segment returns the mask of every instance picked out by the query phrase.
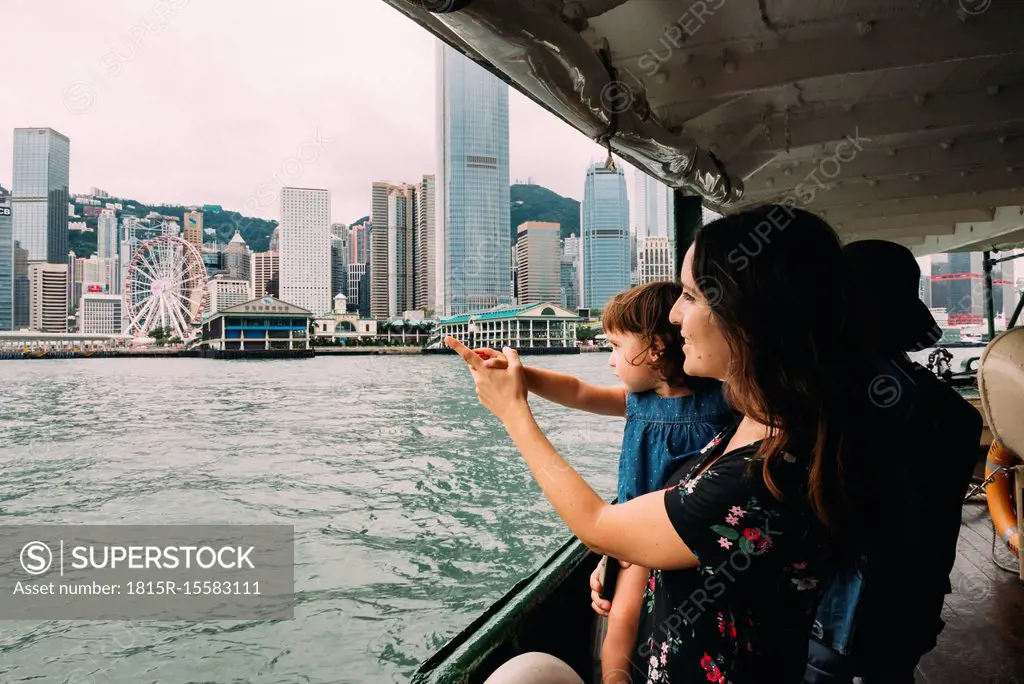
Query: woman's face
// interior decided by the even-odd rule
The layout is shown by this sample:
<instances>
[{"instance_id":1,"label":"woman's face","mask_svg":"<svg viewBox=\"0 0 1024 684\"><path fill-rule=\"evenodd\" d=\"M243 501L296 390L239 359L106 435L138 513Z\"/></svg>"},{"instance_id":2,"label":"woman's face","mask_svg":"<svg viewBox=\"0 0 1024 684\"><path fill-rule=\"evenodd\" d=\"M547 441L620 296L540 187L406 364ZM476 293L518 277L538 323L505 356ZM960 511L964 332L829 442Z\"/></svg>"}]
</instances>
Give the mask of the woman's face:
<instances>
[{"instance_id":1,"label":"woman's face","mask_svg":"<svg viewBox=\"0 0 1024 684\"><path fill-rule=\"evenodd\" d=\"M683 293L675 303L670 313L670 321L680 326L681 332L684 342L683 349L685 356L684 370L687 374L697 377L706 377L725 380L730 368L732 355L729 345L717 321L713 315L704 293L698 289L693 276L694 245L691 245L686 254L681 269L681 281L683 288Z\"/></svg>"}]
</instances>

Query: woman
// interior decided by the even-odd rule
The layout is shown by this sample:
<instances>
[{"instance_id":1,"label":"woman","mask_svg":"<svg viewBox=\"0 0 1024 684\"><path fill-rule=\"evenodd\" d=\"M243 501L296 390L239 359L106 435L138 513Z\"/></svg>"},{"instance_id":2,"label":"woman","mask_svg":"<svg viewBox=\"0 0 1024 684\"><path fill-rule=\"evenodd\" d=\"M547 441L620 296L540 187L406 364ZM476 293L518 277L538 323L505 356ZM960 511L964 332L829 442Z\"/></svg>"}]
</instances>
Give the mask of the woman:
<instances>
[{"instance_id":1,"label":"woman","mask_svg":"<svg viewBox=\"0 0 1024 684\"><path fill-rule=\"evenodd\" d=\"M687 375L722 379L728 400L742 415L669 479L668 488L616 506L605 503L551 446L531 415L522 368L514 349L503 350L507 364L485 359L449 337L448 342L470 366L480 401L501 420L554 508L577 536L594 551L651 569L631 681L662 682L801 682L805 669L809 631L818 599L833 570L835 537L846 521L839 475L856 419L854 394L860 375L848 363L857 344L847 319L844 260L836 234L825 222L808 212L780 206L768 206L724 217L700 229L680 269L683 292L669 316L683 333Z\"/></svg>"}]
</instances>

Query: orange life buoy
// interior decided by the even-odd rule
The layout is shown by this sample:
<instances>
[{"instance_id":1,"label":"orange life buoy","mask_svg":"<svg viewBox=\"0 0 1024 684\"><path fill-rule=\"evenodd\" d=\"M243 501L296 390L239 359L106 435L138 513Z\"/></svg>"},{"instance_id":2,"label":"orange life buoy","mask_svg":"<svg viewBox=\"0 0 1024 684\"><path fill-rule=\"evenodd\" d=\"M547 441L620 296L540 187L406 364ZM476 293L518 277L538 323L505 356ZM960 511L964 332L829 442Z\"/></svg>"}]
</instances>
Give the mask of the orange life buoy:
<instances>
[{"instance_id":1,"label":"orange life buoy","mask_svg":"<svg viewBox=\"0 0 1024 684\"><path fill-rule=\"evenodd\" d=\"M1021 537L1017 516L1012 499L1013 478L1007 473L1000 473L986 486L986 498L991 518L996 532L1015 556L1019 557ZM1015 466L1018 458L1013 452L1006 448L997 440L993 440L986 459L985 474L987 478L1001 466Z\"/></svg>"}]
</instances>

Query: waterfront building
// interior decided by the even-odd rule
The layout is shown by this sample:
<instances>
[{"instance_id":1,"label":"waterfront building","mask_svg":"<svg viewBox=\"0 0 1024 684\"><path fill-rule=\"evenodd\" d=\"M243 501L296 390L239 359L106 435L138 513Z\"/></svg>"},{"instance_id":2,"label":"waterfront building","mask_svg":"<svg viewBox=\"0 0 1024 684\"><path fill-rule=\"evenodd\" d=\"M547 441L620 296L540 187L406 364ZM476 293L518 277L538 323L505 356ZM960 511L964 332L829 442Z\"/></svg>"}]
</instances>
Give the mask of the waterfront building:
<instances>
[{"instance_id":1,"label":"waterfront building","mask_svg":"<svg viewBox=\"0 0 1024 684\"><path fill-rule=\"evenodd\" d=\"M207 281L207 290L208 294L206 310L212 314L244 303L253 299L250 280L235 279L220 273Z\"/></svg>"},{"instance_id":2,"label":"waterfront building","mask_svg":"<svg viewBox=\"0 0 1024 684\"><path fill-rule=\"evenodd\" d=\"M279 255L274 252L257 252L252 254L251 273L253 297L262 297L268 294L277 294L270 291L271 282L279 280Z\"/></svg>"},{"instance_id":3,"label":"waterfront building","mask_svg":"<svg viewBox=\"0 0 1024 684\"><path fill-rule=\"evenodd\" d=\"M67 264L54 264L42 262L29 264L28 269L29 291L29 326L33 331L67 333L68 301L68 282L69 272Z\"/></svg>"},{"instance_id":4,"label":"waterfront building","mask_svg":"<svg viewBox=\"0 0 1024 684\"><path fill-rule=\"evenodd\" d=\"M583 274L582 305L603 310L609 300L616 294L630 288L630 256L629 209L625 180L621 168L608 169L604 163L590 165L586 175L583 201L581 206L582 220L582 258Z\"/></svg>"},{"instance_id":5,"label":"waterfront building","mask_svg":"<svg viewBox=\"0 0 1024 684\"><path fill-rule=\"evenodd\" d=\"M14 292L15 288L14 267L14 246L12 220L10 205L10 199L5 190L0 185L0 331L14 331Z\"/></svg>"},{"instance_id":6,"label":"waterfront building","mask_svg":"<svg viewBox=\"0 0 1024 684\"><path fill-rule=\"evenodd\" d=\"M499 349L506 345L515 349L534 348L573 348L577 347L576 328L579 321L578 316L551 302L515 306L502 306L486 311L462 314L440 319L439 334L441 339L449 335L472 347L484 346Z\"/></svg>"},{"instance_id":7,"label":"waterfront building","mask_svg":"<svg viewBox=\"0 0 1024 684\"><path fill-rule=\"evenodd\" d=\"M70 139L51 128L15 128L14 133L12 197L11 201L13 238L25 249L29 263L45 262L65 265L68 252L68 222L70 151Z\"/></svg>"},{"instance_id":8,"label":"waterfront building","mask_svg":"<svg viewBox=\"0 0 1024 684\"><path fill-rule=\"evenodd\" d=\"M438 72L438 164L436 214L436 306L442 314L449 316L511 304L512 295L509 273L511 258L509 168L508 85L454 49L439 43L437 56Z\"/></svg>"},{"instance_id":9,"label":"waterfront building","mask_svg":"<svg viewBox=\"0 0 1024 684\"><path fill-rule=\"evenodd\" d=\"M282 299L296 307L310 311L316 316L325 313L331 309L330 218L330 195L329 190L285 187L281 192L280 255L280 294Z\"/></svg>"},{"instance_id":10,"label":"waterfront building","mask_svg":"<svg viewBox=\"0 0 1024 684\"><path fill-rule=\"evenodd\" d=\"M517 227L516 264L518 286L516 295L518 305L547 301L561 302L561 282L560 224L550 222L528 221Z\"/></svg>"},{"instance_id":11,"label":"waterfront building","mask_svg":"<svg viewBox=\"0 0 1024 684\"><path fill-rule=\"evenodd\" d=\"M13 330L17 331L29 328L30 314L30 286L28 268L28 251L21 248L19 241L14 241L13 256L13 277L14 281L13 296Z\"/></svg>"},{"instance_id":12,"label":"waterfront building","mask_svg":"<svg viewBox=\"0 0 1024 684\"><path fill-rule=\"evenodd\" d=\"M80 297L77 314L78 326L78 332L85 334L119 334L123 331L122 299L120 295L89 291L85 291Z\"/></svg>"},{"instance_id":13,"label":"waterfront building","mask_svg":"<svg viewBox=\"0 0 1024 684\"><path fill-rule=\"evenodd\" d=\"M314 316L310 311L270 296L266 296L245 302L214 314L202 324L202 346L216 350L298 350L309 349L309 329ZM282 234L282 241L287 243L287 228Z\"/></svg>"}]
</instances>

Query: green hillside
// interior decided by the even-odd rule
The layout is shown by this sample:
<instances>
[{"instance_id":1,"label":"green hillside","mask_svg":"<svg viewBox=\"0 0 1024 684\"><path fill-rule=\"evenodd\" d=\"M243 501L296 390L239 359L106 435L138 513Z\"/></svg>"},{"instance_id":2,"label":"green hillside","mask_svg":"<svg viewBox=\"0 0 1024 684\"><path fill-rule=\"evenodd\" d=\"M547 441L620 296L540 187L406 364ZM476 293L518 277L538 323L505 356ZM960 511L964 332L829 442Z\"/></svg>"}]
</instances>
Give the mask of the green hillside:
<instances>
[{"instance_id":1,"label":"green hillside","mask_svg":"<svg viewBox=\"0 0 1024 684\"><path fill-rule=\"evenodd\" d=\"M510 187L511 210L510 214L511 222L510 226L512 243L516 242L518 225L526 221L539 221L560 223L560 237L580 234L580 202L571 198L564 197L542 186L529 184L515 184Z\"/></svg>"}]
</instances>

